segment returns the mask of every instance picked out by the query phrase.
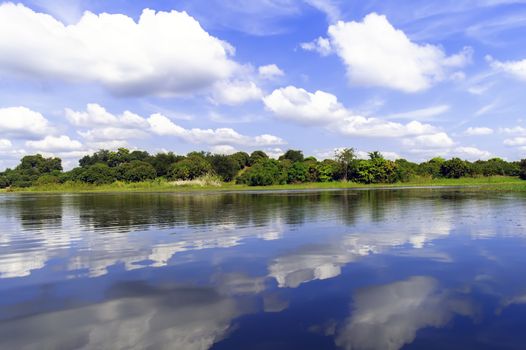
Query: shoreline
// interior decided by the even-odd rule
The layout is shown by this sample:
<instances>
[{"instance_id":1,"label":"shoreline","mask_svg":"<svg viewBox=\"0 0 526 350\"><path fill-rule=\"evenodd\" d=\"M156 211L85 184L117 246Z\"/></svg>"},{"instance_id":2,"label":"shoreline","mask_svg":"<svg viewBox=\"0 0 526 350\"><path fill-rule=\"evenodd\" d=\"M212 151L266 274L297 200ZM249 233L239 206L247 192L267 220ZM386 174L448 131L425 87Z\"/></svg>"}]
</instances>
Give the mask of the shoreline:
<instances>
[{"instance_id":1,"label":"shoreline","mask_svg":"<svg viewBox=\"0 0 526 350\"><path fill-rule=\"evenodd\" d=\"M511 177L489 177L483 178L438 179L423 181L412 181L404 183L384 184L364 184L348 182L307 183L263 186L251 186L226 183L219 185L174 185L168 182L117 183L105 185L71 184L61 184L36 187L9 189L0 190L2 194L47 193L147 193L177 193L244 192L293 191L339 190L344 189L352 190L387 189L445 188L474 189L485 191L526 192L526 181Z\"/></svg>"}]
</instances>

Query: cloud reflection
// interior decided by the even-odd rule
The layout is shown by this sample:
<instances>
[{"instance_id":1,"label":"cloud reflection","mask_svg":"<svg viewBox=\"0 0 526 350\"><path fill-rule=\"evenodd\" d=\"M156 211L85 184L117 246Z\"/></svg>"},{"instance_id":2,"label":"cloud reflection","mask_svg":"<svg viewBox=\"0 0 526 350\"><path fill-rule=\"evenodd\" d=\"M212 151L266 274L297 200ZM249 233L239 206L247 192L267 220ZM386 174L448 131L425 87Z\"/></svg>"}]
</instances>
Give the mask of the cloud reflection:
<instances>
[{"instance_id":1,"label":"cloud reflection","mask_svg":"<svg viewBox=\"0 0 526 350\"><path fill-rule=\"evenodd\" d=\"M435 279L422 276L415 276L403 281L395 282L390 284L362 289L355 294L351 315L342 327L338 329L336 340L337 345L345 349L377 349L396 350L413 341L418 330L427 327L441 327L447 324L455 315L474 316L476 312L474 305L467 299L446 290L442 290Z\"/></svg>"}]
</instances>

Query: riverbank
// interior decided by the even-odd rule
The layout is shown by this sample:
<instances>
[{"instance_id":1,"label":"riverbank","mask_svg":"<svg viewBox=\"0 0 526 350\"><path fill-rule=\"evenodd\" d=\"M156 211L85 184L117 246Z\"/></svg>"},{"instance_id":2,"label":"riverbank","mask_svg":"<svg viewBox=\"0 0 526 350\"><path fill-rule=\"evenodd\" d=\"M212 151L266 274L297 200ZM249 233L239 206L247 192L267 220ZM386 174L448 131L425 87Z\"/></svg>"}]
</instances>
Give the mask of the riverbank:
<instances>
[{"instance_id":1,"label":"riverbank","mask_svg":"<svg viewBox=\"0 0 526 350\"><path fill-rule=\"evenodd\" d=\"M449 187L454 186L470 188L477 188L481 190L526 192L526 182L515 177L506 177L497 176L493 177L466 178L454 179L429 179L421 178L408 182L389 184L364 184L349 182L334 182L293 184L262 186L250 186L231 183L195 184L184 184L158 180L146 182L132 183L117 182L104 185L96 185L80 183L51 184L26 188L13 188L0 191L5 192L28 193L49 192L77 193L82 192L188 192L211 191L238 191L291 190L326 189L352 189L414 187L424 186L429 187Z\"/></svg>"}]
</instances>

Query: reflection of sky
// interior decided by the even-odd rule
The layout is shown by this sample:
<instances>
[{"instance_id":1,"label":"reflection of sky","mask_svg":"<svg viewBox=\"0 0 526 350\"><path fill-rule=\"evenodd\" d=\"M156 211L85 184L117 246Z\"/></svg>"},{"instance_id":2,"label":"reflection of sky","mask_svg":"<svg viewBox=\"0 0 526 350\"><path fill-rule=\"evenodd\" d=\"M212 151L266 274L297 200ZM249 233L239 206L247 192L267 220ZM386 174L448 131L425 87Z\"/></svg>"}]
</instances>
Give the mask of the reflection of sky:
<instances>
[{"instance_id":1,"label":"reflection of sky","mask_svg":"<svg viewBox=\"0 0 526 350\"><path fill-rule=\"evenodd\" d=\"M98 348L111 337L113 348L135 347L205 349L229 339L245 349L251 342L235 336L243 333L244 319L252 317L258 320L265 314L280 315L328 307L310 319L305 314L305 328L296 332L310 332L311 336L334 337L330 343L348 349L397 349L406 344L420 341L419 332L430 329L441 329L457 317L479 318L481 300L473 296L474 290L491 298L492 317L503 316L526 302L526 278L517 279L517 263L526 261L523 251L526 222L523 215L526 203L522 198L505 195L467 195L463 197L423 191L412 195L377 193L351 193L347 199L339 191L319 197L296 195L293 200L270 195L265 202L236 198L214 196L209 205L201 198L193 202L182 197L147 210L140 209L151 202L135 204L120 220L110 216L127 210L123 198L117 197L97 210L85 205L75 196L55 196L46 206L38 202L21 204L14 199L0 201L0 223L4 229L0 237L0 319L3 336L24 329L35 329L19 343L9 337L0 342L0 348L34 348L40 340L50 348L79 344L77 348ZM72 325L68 336L52 334L50 324ZM330 300L338 300L335 310L351 310L343 315L331 314ZM326 328L329 323L332 330L315 335L307 329ZM278 327L279 322L269 322L264 328ZM304 295L315 294L318 305ZM188 290L198 294L188 300Z\"/></svg>"},{"instance_id":2,"label":"reflection of sky","mask_svg":"<svg viewBox=\"0 0 526 350\"><path fill-rule=\"evenodd\" d=\"M350 317L339 331L337 336L336 343L346 349L375 349L396 350L413 341L418 330L425 327L442 327L456 314L471 316L475 314L474 308L469 300L453 295L450 291L440 290L437 280L428 277L418 276L401 281L381 286L366 288L357 292L354 296L354 306Z\"/></svg>"}]
</instances>

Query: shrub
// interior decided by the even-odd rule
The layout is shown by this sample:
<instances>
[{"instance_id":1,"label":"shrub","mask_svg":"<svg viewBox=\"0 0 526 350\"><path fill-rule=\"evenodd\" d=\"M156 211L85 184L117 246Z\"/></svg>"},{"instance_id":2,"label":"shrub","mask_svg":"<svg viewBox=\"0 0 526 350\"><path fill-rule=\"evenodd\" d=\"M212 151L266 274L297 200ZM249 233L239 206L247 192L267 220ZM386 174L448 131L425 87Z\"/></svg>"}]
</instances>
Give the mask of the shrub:
<instances>
[{"instance_id":1,"label":"shrub","mask_svg":"<svg viewBox=\"0 0 526 350\"><path fill-rule=\"evenodd\" d=\"M192 155L172 165L170 172L170 178L177 180L191 180L204 175L208 173L212 170L210 165L207 160L200 156Z\"/></svg>"},{"instance_id":2,"label":"shrub","mask_svg":"<svg viewBox=\"0 0 526 350\"><path fill-rule=\"evenodd\" d=\"M138 160L134 160L129 163L120 164L117 168L118 179L129 182L138 182L155 179L157 174L155 168L150 164L146 162Z\"/></svg>"},{"instance_id":3,"label":"shrub","mask_svg":"<svg viewBox=\"0 0 526 350\"><path fill-rule=\"evenodd\" d=\"M458 158L453 158L446 161L441 165L440 171L442 175L447 178L458 178L472 175L472 169L471 164Z\"/></svg>"},{"instance_id":4,"label":"shrub","mask_svg":"<svg viewBox=\"0 0 526 350\"><path fill-rule=\"evenodd\" d=\"M232 181L240 169L240 165L239 165L238 161L230 156L222 155L214 155L210 157L210 162L215 174L219 176L222 180L228 182Z\"/></svg>"},{"instance_id":5,"label":"shrub","mask_svg":"<svg viewBox=\"0 0 526 350\"><path fill-rule=\"evenodd\" d=\"M281 183L282 181L282 173L280 165L276 160L270 159L261 159L248 169L243 174L238 180L238 182L246 184L250 186L264 186Z\"/></svg>"},{"instance_id":6,"label":"shrub","mask_svg":"<svg viewBox=\"0 0 526 350\"><path fill-rule=\"evenodd\" d=\"M94 164L83 169L83 171L79 174L78 179L83 182L99 185L102 184L106 184L114 182L116 178L116 174L114 169L105 164L99 163Z\"/></svg>"}]
</instances>

